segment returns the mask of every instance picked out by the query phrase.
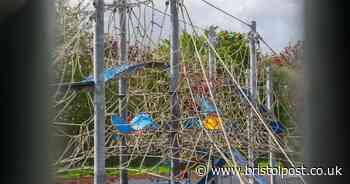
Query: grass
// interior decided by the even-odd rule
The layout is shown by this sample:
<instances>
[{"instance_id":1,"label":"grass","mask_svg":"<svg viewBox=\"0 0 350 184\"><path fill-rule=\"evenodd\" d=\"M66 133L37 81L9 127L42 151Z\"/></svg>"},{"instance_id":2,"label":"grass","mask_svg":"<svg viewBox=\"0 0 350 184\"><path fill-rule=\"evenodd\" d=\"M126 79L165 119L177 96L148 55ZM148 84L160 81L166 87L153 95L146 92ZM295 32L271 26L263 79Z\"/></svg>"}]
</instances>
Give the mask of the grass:
<instances>
[{"instance_id":1,"label":"grass","mask_svg":"<svg viewBox=\"0 0 350 184\"><path fill-rule=\"evenodd\" d=\"M261 160L258 164L259 167L262 168L270 166L269 165L269 160ZM282 162L280 161L276 161L275 165L276 164L275 168L276 167L280 167L283 168L284 167Z\"/></svg>"},{"instance_id":2,"label":"grass","mask_svg":"<svg viewBox=\"0 0 350 184\"><path fill-rule=\"evenodd\" d=\"M91 167L84 167L86 168L73 169L60 172L58 172L57 177L64 180L73 180L78 179L82 177L87 177L92 176L94 175L93 168ZM138 168L140 167L134 167L130 166L129 168L128 175L132 177L133 176L146 176L147 174L141 171L146 171L159 174L160 175L166 175L170 174L170 167L165 165L161 166L157 167L152 170L153 166L146 166L141 169ZM115 168L106 168L106 176L119 176L120 174L119 169ZM258 162L259 167L262 168L268 166L269 163L267 159L263 159ZM283 166L282 162L278 161L277 160L276 165L277 166L283 167Z\"/></svg>"},{"instance_id":3,"label":"grass","mask_svg":"<svg viewBox=\"0 0 350 184\"><path fill-rule=\"evenodd\" d=\"M65 171L59 172L58 171L57 177L64 180L72 180L77 179L83 177L93 176L94 175L93 168L91 167L84 167L86 168L73 169ZM129 167L131 170L128 171L128 175L131 176L144 176L147 175L141 171L143 170L151 171L152 167L145 167L141 169L134 167L136 168ZM159 166L159 167L153 170L152 173L156 172L161 175L165 175L170 173L170 167L168 166ZM119 176L120 172L119 173L119 169L115 168L106 168L106 176ZM134 171L133 169L137 170L139 171Z\"/></svg>"}]
</instances>

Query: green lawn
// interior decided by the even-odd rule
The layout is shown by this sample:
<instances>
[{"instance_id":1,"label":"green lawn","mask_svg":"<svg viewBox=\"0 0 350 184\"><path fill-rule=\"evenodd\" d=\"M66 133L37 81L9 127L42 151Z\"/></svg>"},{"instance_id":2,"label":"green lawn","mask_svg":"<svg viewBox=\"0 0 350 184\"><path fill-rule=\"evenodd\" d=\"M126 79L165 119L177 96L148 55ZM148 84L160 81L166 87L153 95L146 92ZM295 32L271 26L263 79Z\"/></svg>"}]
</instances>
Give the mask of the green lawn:
<instances>
[{"instance_id":1,"label":"green lawn","mask_svg":"<svg viewBox=\"0 0 350 184\"><path fill-rule=\"evenodd\" d=\"M73 169L57 173L57 177L61 178L62 179L68 179L66 180L72 179L76 179L82 177L89 176L93 176L93 168L91 167L87 167L85 168ZM151 171L153 172L151 173L156 173L162 175L166 175L170 173L170 167L168 166L160 166ZM129 176L139 176L146 175L137 167L129 167L131 170L128 171ZM106 175L109 176L119 176L119 170L116 168L106 168ZM149 171L153 168L151 167L145 167L142 169ZM134 171L133 169L137 170L139 171Z\"/></svg>"}]
</instances>

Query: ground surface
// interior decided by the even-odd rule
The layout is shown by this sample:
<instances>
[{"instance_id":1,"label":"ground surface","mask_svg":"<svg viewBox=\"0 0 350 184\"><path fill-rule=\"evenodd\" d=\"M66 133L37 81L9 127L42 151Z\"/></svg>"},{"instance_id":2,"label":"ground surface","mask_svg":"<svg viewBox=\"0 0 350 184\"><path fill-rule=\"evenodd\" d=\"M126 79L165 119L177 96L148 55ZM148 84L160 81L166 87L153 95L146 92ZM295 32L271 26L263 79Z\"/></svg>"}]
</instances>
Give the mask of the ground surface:
<instances>
[{"instance_id":1,"label":"ground surface","mask_svg":"<svg viewBox=\"0 0 350 184\"><path fill-rule=\"evenodd\" d=\"M168 182L167 181L152 179L148 177L144 176L133 176L133 177L129 179L129 184L168 184ZM57 182L57 184L93 184L93 179L90 175L89 177L82 177L78 179L70 180L62 180ZM287 177L283 179L277 176L276 180L276 184L302 184L302 183L298 177ZM239 184L239 181L237 177L233 176L234 177L222 177L217 180L217 184ZM107 179L106 184L119 184L119 177L107 177ZM192 184L195 184L195 182L192 182Z\"/></svg>"}]
</instances>

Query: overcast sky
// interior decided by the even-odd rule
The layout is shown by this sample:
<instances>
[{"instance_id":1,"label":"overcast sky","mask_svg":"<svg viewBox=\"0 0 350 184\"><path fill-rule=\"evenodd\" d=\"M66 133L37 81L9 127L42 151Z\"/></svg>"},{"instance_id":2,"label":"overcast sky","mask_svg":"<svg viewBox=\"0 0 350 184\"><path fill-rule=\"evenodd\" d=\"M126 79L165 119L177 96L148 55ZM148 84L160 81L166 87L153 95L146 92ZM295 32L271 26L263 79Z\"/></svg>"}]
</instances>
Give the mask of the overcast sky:
<instances>
[{"instance_id":1,"label":"overcast sky","mask_svg":"<svg viewBox=\"0 0 350 184\"><path fill-rule=\"evenodd\" d=\"M246 21L257 20L257 29L270 44L274 48L279 50L285 46L291 41L295 41L303 39L303 0L206 0L238 17ZM221 29L225 29L233 31L247 32L248 30L245 26L207 5L200 0L185 0L185 4L189 10L194 24L206 27L211 24L219 26ZM165 0L155 0L156 4L162 9Z\"/></svg>"},{"instance_id":2,"label":"overcast sky","mask_svg":"<svg viewBox=\"0 0 350 184\"><path fill-rule=\"evenodd\" d=\"M303 8L304 0L206 0L233 15L238 17L248 22L256 19L257 25L257 30L273 48L279 50L288 45L288 43L303 39ZM184 0L185 5L189 11L192 20L195 25L207 28L211 25L219 26L219 29L240 32L248 32L249 30L246 26L240 23L228 16L209 6L200 0ZM165 10L165 0L153 0L155 7L163 11ZM155 21L160 24L162 16L156 12L155 17ZM169 20L168 17L166 21L165 29L170 29ZM93 0L69 0L74 2L83 1L90 3ZM164 36L169 36L170 30L164 31ZM141 1L143 0L129 0L129 2ZM105 0L105 2L111 2L114 0Z\"/></svg>"}]
</instances>

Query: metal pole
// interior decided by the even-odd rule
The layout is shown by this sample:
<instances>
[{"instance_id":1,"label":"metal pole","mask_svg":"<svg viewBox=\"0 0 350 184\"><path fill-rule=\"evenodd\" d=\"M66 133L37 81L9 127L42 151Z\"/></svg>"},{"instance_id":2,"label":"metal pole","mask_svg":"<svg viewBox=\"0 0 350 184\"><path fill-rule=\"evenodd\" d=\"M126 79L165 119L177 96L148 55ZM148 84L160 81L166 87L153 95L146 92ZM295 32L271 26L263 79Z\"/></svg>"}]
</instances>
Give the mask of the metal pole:
<instances>
[{"instance_id":1,"label":"metal pole","mask_svg":"<svg viewBox=\"0 0 350 184\"><path fill-rule=\"evenodd\" d=\"M209 49L208 66L209 70L208 72L209 76L209 82L214 82L216 79L216 57L215 53L212 48L211 46L208 47ZM216 27L210 25L208 34L209 44L211 44L214 48L216 45L216 35L215 31ZM215 177L213 182L212 183L218 184L219 177ZM212 89L211 89L214 95L215 92L214 90L216 88L214 88ZM215 162L215 161L213 158L212 163L213 167Z\"/></svg>"},{"instance_id":2,"label":"metal pole","mask_svg":"<svg viewBox=\"0 0 350 184\"><path fill-rule=\"evenodd\" d=\"M178 94L177 90L179 81L179 66L180 62L179 57L179 29L178 6L178 0L170 0L170 7L171 33L171 47L170 66L171 84L170 88L171 98L171 112L172 114L170 128L171 133L170 134L170 144L172 145L171 152L172 156L171 163L171 168L172 170L170 178L171 178L171 183L175 183L174 178L176 176L180 173L179 166L179 150L177 140L177 134L176 132L179 127L180 111L179 101Z\"/></svg>"},{"instance_id":3,"label":"metal pole","mask_svg":"<svg viewBox=\"0 0 350 184\"><path fill-rule=\"evenodd\" d=\"M249 84L250 96L252 100L254 107L256 107L257 93L257 81L256 60L256 22L252 21L251 29L252 29L250 33L249 34L250 57L250 68L249 76L250 74L249 80ZM254 121L254 111L252 110L250 115L250 119L248 125L248 137L249 141L248 150L248 161L249 167L253 168L254 164L253 159L254 155L252 147L253 139L254 131L253 133ZM249 183L253 184L254 181L252 177L249 177Z\"/></svg>"},{"instance_id":4,"label":"metal pole","mask_svg":"<svg viewBox=\"0 0 350 184\"><path fill-rule=\"evenodd\" d=\"M272 69L271 64L268 64L267 68L266 69L267 74L266 85L267 104L267 108L272 114L273 112L272 106L273 102L273 92L272 75ZM271 167L275 167L275 164L273 158L273 153L272 149L270 149L269 156L269 166ZM275 178L272 174L269 178L270 182L270 184L274 184L274 178ZM273 141L269 135L269 142L271 146L273 143Z\"/></svg>"},{"instance_id":5,"label":"metal pole","mask_svg":"<svg viewBox=\"0 0 350 184\"><path fill-rule=\"evenodd\" d=\"M119 64L128 64L127 31L127 0L119 0L119 17L120 31L120 35ZM119 114L122 119L127 120L128 112L128 99L127 95L128 91L128 79L127 75L122 76L124 77L119 78L118 83L119 83L118 88L119 86L118 92L121 98L120 97L119 110ZM119 164L121 168L120 171L120 184L128 184L128 170L123 167L127 167L127 160L128 162L127 152L126 145L127 147L126 136L122 136L120 150L120 162Z\"/></svg>"},{"instance_id":6,"label":"metal pole","mask_svg":"<svg viewBox=\"0 0 350 184\"><path fill-rule=\"evenodd\" d=\"M214 51L209 46L209 57L208 61L209 73L209 77L210 81L215 81L216 79L216 56ZM216 46L217 42L216 32L215 31L216 27L212 26L210 26L208 36L209 41L211 45Z\"/></svg>"},{"instance_id":7,"label":"metal pole","mask_svg":"<svg viewBox=\"0 0 350 184\"><path fill-rule=\"evenodd\" d=\"M104 68L104 0L95 0L96 16L95 30L94 43L94 72L95 86L94 93L95 91L94 102L94 125L95 129L94 134L94 155L95 153L94 162L94 184L104 184L105 170L105 158L104 154L105 132L105 89L103 72Z\"/></svg>"}]
</instances>

